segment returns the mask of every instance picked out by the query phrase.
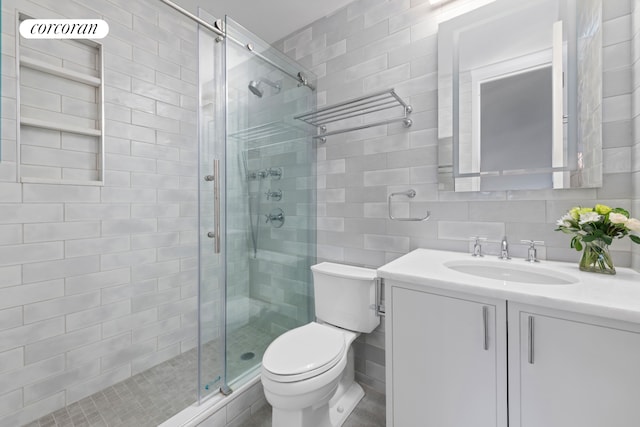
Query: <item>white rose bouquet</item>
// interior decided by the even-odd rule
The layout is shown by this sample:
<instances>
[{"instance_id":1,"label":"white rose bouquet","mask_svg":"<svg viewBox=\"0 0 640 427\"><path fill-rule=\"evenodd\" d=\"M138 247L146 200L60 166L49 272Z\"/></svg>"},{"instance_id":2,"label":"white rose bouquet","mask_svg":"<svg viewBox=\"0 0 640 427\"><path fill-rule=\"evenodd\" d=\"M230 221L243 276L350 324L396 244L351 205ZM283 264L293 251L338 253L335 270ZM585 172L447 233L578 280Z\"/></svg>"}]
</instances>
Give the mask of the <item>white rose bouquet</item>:
<instances>
[{"instance_id":1,"label":"white rose bouquet","mask_svg":"<svg viewBox=\"0 0 640 427\"><path fill-rule=\"evenodd\" d=\"M615 269L607 247L612 243L614 238L622 238L627 235L635 244L640 244L640 236L629 233L634 232L640 232L640 220L630 217L629 212L621 208L612 208L605 205L597 204L592 208L574 207L557 221L558 231L574 235L571 241L571 247L579 251L585 249L580 264L580 269L586 271L592 271L615 274Z\"/></svg>"}]
</instances>

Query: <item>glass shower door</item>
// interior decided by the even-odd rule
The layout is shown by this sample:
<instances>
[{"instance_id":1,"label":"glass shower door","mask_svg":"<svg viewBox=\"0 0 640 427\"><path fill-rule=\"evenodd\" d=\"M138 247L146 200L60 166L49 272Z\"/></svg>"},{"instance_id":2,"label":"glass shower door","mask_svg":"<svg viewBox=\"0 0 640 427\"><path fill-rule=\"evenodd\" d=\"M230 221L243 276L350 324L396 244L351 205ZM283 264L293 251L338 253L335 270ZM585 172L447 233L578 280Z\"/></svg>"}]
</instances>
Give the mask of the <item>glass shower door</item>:
<instances>
[{"instance_id":1,"label":"glass shower door","mask_svg":"<svg viewBox=\"0 0 640 427\"><path fill-rule=\"evenodd\" d=\"M207 30L200 29L198 37L199 61L199 174L198 232L199 256L199 304L198 309L199 323L199 365L198 394L200 401L216 392L227 383L224 377L225 369L225 296L224 213L224 191L225 120L224 45L216 41L213 34ZM200 9L200 16L209 22L214 22L215 18Z\"/></svg>"},{"instance_id":2,"label":"glass shower door","mask_svg":"<svg viewBox=\"0 0 640 427\"><path fill-rule=\"evenodd\" d=\"M225 159L226 193L226 377L229 384L254 376L267 346L281 333L311 321L313 308L310 265L315 261L315 183L314 143L310 129L292 117L315 108L316 93L292 77L302 68L227 16L225 28L228 37L225 42L226 100L226 154ZM310 81L316 78L307 71L302 71Z\"/></svg>"},{"instance_id":3,"label":"glass shower door","mask_svg":"<svg viewBox=\"0 0 640 427\"><path fill-rule=\"evenodd\" d=\"M311 129L292 117L315 108L316 93L293 77L302 71L311 83L315 77L227 17L225 24L226 38L217 40L209 32L201 31L199 37L200 66L199 70L200 92L199 121L200 137L199 170L199 332L200 346L199 369L199 388L201 400L222 389L234 388L257 375L265 348L281 333L310 321L313 316L310 266L315 261L316 183L314 160L315 152ZM202 17L212 23L214 18L201 12Z\"/></svg>"}]
</instances>

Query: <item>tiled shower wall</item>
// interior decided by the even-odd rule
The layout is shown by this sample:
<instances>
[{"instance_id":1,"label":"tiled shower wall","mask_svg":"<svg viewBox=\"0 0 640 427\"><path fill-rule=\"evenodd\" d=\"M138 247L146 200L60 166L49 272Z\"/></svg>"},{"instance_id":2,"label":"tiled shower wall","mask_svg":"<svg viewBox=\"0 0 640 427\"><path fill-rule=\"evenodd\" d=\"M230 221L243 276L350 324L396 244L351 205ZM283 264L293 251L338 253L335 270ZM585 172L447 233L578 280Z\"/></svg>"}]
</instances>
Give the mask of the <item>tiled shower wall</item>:
<instances>
[{"instance_id":1,"label":"tiled shower wall","mask_svg":"<svg viewBox=\"0 0 640 427\"><path fill-rule=\"evenodd\" d=\"M395 124L331 137L318 151L318 258L375 268L417 247L464 251L470 250L469 236L484 235L490 240L484 246L488 253L497 253L499 240L506 234L515 257L524 257L526 247L519 243L521 239L545 240L545 246L539 252L542 258L577 262L579 254L570 248L567 236L553 231L557 219L573 205L591 205L597 202L631 208L633 199L631 153L633 149L631 104L632 96L632 0L604 0L603 103L604 185L596 189L520 191L477 193L438 192L437 164L437 20L461 5L483 3L478 1L458 1L432 7L427 0L358 0L347 7L300 30L278 43L280 49L318 74L319 105L332 103L391 87L413 106L413 125L408 131ZM384 391L384 326L356 343L357 379ZM413 187L418 195L410 205L399 206L396 214L419 216L430 210L431 220L424 222L395 222L387 219L387 196L390 192L403 191ZM631 266L631 242L626 238L612 245L617 266ZM636 161L635 182L639 175ZM638 58L637 44L633 58ZM635 216L640 215L636 202Z\"/></svg>"},{"instance_id":2,"label":"tiled shower wall","mask_svg":"<svg viewBox=\"0 0 640 427\"><path fill-rule=\"evenodd\" d=\"M196 236L197 194L197 56L195 24L154 0L63 1L57 0L6 0L2 2L2 157L0 164L0 425L16 426L39 417L195 347L196 343L197 245ZM106 161L105 187L56 184L19 184L16 178L16 99L15 30L16 8L36 18L101 18L109 21L110 35L102 40L105 55Z\"/></svg>"}]
</instances>

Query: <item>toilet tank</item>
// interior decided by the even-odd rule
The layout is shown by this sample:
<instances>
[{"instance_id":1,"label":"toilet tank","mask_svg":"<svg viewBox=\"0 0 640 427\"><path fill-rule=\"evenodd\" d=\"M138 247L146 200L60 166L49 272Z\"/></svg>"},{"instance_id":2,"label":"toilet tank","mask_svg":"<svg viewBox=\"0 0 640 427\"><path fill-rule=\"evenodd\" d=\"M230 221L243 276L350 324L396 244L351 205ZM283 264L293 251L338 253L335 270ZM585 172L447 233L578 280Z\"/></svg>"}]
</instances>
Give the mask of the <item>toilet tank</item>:
<instances>
[{"instance_id":1,"label":"toilet tank","mask_svg":"<svg viewBox=\"0 0 640 427\"><path fill-rule=\"evenodd\" d=\"M375 286L376 271L371 269L327 262L324 262L311 267L313 275L316 317L325 322L352 331L368 333L374 330L379 325L379 318L376 314L375 307Z\"/></svg>"}]
</instances>

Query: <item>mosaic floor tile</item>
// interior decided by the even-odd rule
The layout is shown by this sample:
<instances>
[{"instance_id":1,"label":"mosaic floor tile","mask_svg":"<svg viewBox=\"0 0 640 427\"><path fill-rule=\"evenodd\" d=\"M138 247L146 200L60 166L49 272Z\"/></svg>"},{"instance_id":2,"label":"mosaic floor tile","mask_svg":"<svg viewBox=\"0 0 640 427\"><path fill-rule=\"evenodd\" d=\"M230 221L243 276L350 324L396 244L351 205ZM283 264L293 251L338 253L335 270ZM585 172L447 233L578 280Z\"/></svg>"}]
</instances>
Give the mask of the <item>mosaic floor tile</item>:
<instances>
[{"instance_id":1,"label":"mosaic floor tile","mask_svg":"<svg viewBox=\"0 0 640 427\"><path fill-rule=\"evenodd\" d=\"M45 416L24 427L154 427L197 401L197 350L193 349L70 405ZM243 373L260 363L266 347L275 337L261 329L264 324L259 318L255 321L229 332L227 344L230 356L227 362L227 367L230 377ZM203 354L203 365L212 371L212 377L222 376L222 363L221 342L213 341L204 345ZM254 357L248 357L247 353L252 353Z\"/></svg>"}]
</instances>

